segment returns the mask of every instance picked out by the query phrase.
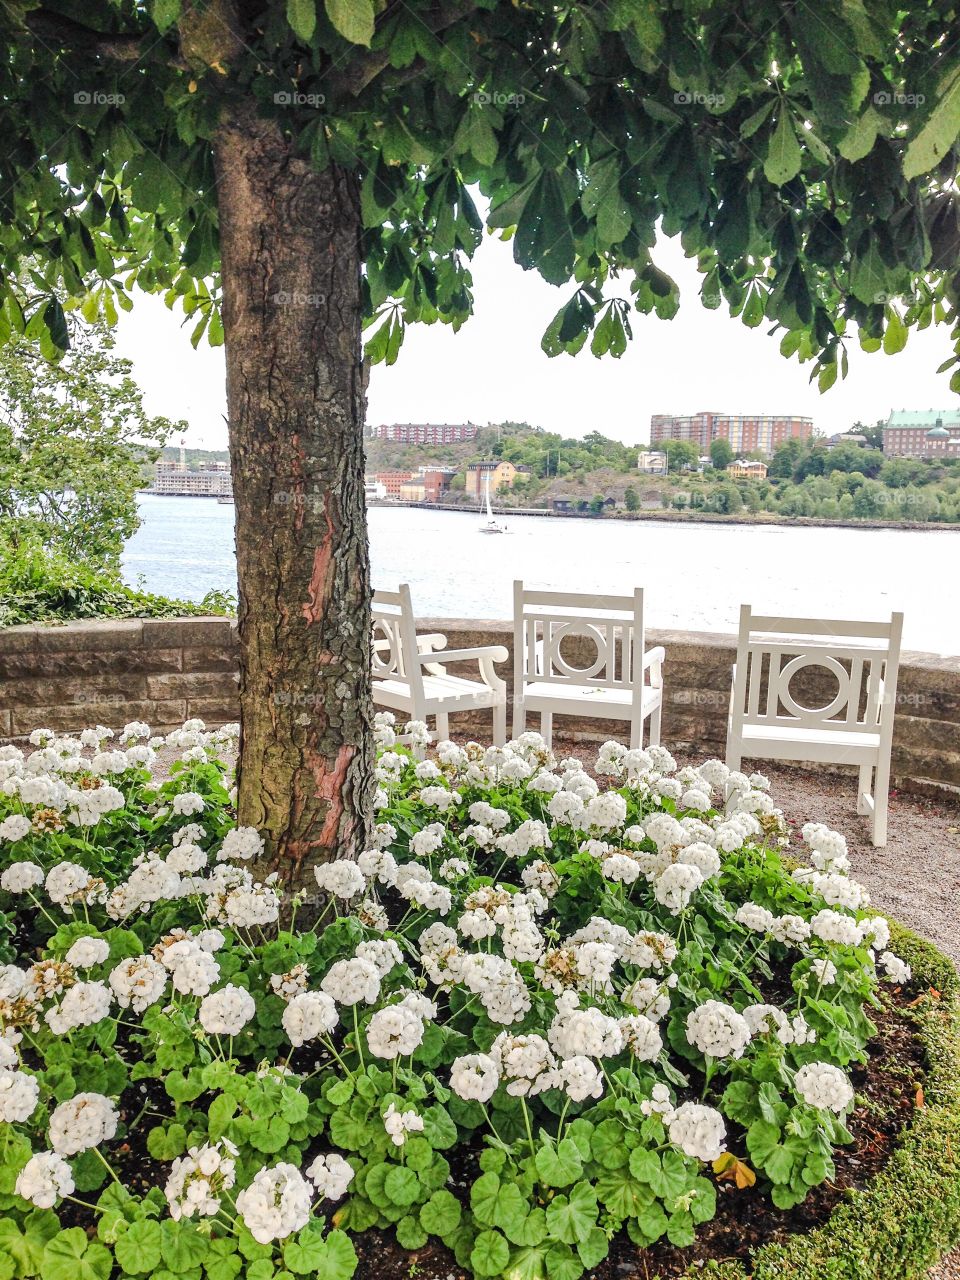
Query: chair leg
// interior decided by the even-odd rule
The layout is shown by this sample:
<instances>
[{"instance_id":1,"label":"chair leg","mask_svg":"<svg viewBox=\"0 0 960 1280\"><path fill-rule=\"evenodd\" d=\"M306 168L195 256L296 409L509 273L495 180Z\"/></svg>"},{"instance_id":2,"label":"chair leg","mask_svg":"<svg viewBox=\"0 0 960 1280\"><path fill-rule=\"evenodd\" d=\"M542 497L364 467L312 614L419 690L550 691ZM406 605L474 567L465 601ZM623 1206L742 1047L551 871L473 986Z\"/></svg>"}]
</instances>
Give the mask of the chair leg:
<instances>
[{"instance_id":1,"label":"chair leg","mask_svg":"<svg viewBox=\"0 0 960 1280\"><path fill-rule=\"evenodd\" d=\"M878 761L874 785L874 808L872 830L872 842L874 847L881 848L885 847L887 842L887 821L890 763L889 759Z\"/></svg>"},{"instance_id":2,"label":"chair leg","mask_svg":"<svg viewBox=\"0 0 960 1280\"><path fill-rule=\"evenodd\" d=\"M514 739L518 738L526 730L526 715L525 704L522 698L515 700L513 711L513 728L512 730Z\"/></svg>"},{"instance_id":3,"label":"chair leg","mask_svg":"<svg viewBox=\"0 0 960 1280\"><path fill-rule=\"evenodd\" d=\"M449 713L441 712L436 713L436 730L439 742L449 739Z\"/></svg>"},{"instance_id":4,"label":"chair leg","mask_svg":"<svg viewBox=\"0 0 960 1280\"><path fill-rule=\"evenodd\" d=\"M658 704L650 716L649 735L649 746L660 746L661 737L662 704Z\"/></svg>"},{"instance_id":5,"label":"chair leg","mask_svg":"<svg viewBox=\"0 0 960 1280\"><path fill-rule=\"evenodd\" d=\"M630 743L631 750L640 750L643 746L643 718L632 720L631 726Z\"/></svg>"},{"instance_id":6,"label":"chair leg","mask_svg":"<svg viewBox=\"0 0 960 1280\"><path fill-rule=\"evenodd\" d=\"M873 766L869 764L862 764L859 773L857 803L857 813L863 815L869 812L869 806L864 803L864 796L869 797L871 793Z\"/></svg>"},{"instance_id":7,"label":"chair leg","mask_svg":"<svg viewBox=\"0 0 960 1280\"><path fill-rule=\"evenodd\" d=\"M507 712L506 701L498 704L493 707L493 745L501 746L506 743L507 733Z\"/></svg>"},{"instance_id":8,"label":"chair leg","mask_svg":"<svg viewBox=\"0 0 960 1280\"><path fill-rule=\"evenodd\" d=\"M552 746L552 729L553 713L548 711L542 711L540 719L540 733L548 747Z\"/></svg>"},{"instance_id":9,"label":"chair leg","mask_svg":"<svg viewBox=\"0 0 960 1280\"><path fill-rule=\"evenodd\" d=\"M728 768L732 771L740 771L742 762L742 756L738 746L728 743L726 754L725 762Z\"/></svg>"}]
</instances>

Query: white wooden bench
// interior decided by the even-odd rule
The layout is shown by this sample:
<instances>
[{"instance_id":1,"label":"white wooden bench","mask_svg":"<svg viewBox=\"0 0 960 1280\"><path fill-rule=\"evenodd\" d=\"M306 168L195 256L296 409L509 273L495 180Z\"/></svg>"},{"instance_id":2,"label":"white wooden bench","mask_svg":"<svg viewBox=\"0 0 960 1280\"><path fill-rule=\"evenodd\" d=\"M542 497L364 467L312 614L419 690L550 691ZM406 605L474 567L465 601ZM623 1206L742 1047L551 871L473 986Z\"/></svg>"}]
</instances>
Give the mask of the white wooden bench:
<instances>
[{"instance_id":1,"label":"white wooden bench","mask_svg":"<svg viewBox=\"0 0 960 1280\"><path fill-rule=\"evenodd\" d=\"M649 743L659 744L663 690L663 647L644 650L643 591L639 587L631 595L617 596L526 590L521 580L514 583L514 738L524 731L527 713L539 713L542 737L551 743L553 714L630 721L630 746L643 747L643 721L649 717ZM583 666L575 666L561 650L564 642L580 636L596 648L596 655Z\"/></svg>"},{"instance_id":2,"label":"white wooden bench","mask_svg":"<svg viewBox=\"0 0 960 1280\"><path fill-rule=\"evenodd\" d=\"M373 598L372 691L375 704L425 722L431 717L435 718L437 736L442 739L449 736L449 714L453 712L491 709L493 713L493 742L500 746L506 742L507 704L506 684L496 673L494 664L508 660L508 650L502 646L487 646L457 650L446 650L447 637L437 633L417 635L409 586L403 583L396 592L376 591ZM480 680L471 680L447 671L446 664L468 662L478 663Z\"/></svg>"},{"instance_id":3,"label":"white wooden bench","mask_svg":"<svg viewBox=\"0 0 960 1280\"><path fill-rule=\"evenodd\" d=\"M875 847L885 846L891 751L903 615L894 612L889 622L866 622L753 615L750 605L741 606L736 664L734 668L728 722L726 764L739 770L743 758L852 764L859 768L857 812L872 816L872 840ZM790 686L803 670L825 668L837 681L837 694L821 707L808 707L798 701Z\"/></svg>"}]
</instances>

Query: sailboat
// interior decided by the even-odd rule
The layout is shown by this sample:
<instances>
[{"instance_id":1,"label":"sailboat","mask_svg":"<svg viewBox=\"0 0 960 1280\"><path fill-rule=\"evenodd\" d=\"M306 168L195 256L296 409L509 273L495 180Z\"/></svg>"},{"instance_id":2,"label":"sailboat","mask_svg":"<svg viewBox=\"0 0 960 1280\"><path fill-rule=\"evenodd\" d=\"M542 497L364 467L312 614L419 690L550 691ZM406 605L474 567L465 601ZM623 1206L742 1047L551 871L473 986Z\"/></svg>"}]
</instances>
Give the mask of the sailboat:
<instances>
[{"instance_id":1,"label":"sailboat","mask_svg":"<svg viewBox=\"0 0 960 1280\"><path fill-rule=\"evenodd\" d=\"M508 534L510 531L505 522L498 522L493 516L490 499L489 476L487 476L485 497L486 501L486 520L480 527L480 532L486 534Z\"/></svg>"}]
</instances>

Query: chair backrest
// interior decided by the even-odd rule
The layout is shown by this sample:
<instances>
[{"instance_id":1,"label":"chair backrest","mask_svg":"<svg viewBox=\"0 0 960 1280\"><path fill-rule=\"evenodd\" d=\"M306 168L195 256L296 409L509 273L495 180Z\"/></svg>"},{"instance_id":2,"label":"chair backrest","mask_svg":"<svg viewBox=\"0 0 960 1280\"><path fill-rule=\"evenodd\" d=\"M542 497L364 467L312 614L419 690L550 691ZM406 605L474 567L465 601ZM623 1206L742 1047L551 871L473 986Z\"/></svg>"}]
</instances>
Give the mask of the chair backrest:
<instances>
[{"instance_id":1,"label":"chair backrest","mask_svg":"<svg viewBox=\"0 0 960 1280\"><path fill-rule=\"evenodd\" d=\"M420 718L420 706L423 700L422 668L416 657L418 652L415 621L409 584L401 584L396 591L374 591L372 607L372 639L371 668L373 681L386 680L407 684L414 706L414 718Z\"/></svg>"},{"instance_id":2,"label":"chair backrest","mask_svg":"<svg viewBox=\"0 0 960 1280\"><path fill-rule=\"evenodd\" d=\"M568 685L636 689L643 683L644 628L642 588L636 588L630 596L526 590L522 581L514 581L514 662L515 686L518 696L525 681ZM560 651L565 642L579 638L578 647L587 651L586 659Z\"/></svg>"},{"instance_id":3,"label":"chair backrest","mask_svg":"<svg viewBox=\"0 0 960 1280\"><path fill-rule=\"evenodd\" d=\"M901 641L903 613L893 613L887 622L873 622L754 615L749 605L741 605L736 671L730 711L737 722L849 732L878 733L888 744L892 736ZM804 704L802 693L793 691L790 685L806 671L812 676L816 668L825 669L838 682L835 696L818 707Z\"/></svg>"}]
</instances>

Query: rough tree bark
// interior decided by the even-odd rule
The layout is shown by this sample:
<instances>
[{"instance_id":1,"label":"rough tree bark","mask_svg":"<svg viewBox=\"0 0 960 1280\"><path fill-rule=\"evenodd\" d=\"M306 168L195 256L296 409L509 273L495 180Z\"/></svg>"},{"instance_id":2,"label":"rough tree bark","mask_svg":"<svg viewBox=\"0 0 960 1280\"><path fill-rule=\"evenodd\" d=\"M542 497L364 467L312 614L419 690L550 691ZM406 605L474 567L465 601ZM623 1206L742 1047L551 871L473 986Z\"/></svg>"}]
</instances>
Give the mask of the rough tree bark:
<instances>
[{"instance_id":1,"label":"rough tree bark","mask_svg":"<svg viewBox=\"0 0 960 1280\"><path fill-rule=\"evenodd\" d=\"M351 175L335 167L318 174L294 154L276 123L241 105L221 127L215 145L221 250L230 448L235 498L239 594L241 746L238 780L239 822L257 827L267 841L266 860L290 882L300 881L314 863L355 853L366 841L373 785L369 653L369 565L364 500L361 272L359 192Z\"/></svg>"}]
</instances>

